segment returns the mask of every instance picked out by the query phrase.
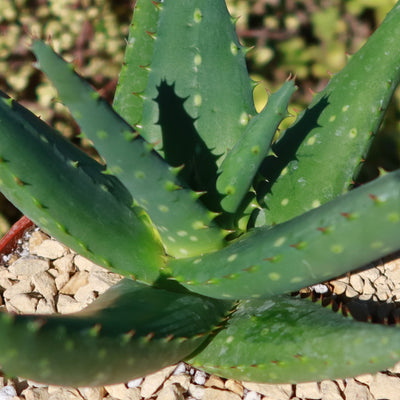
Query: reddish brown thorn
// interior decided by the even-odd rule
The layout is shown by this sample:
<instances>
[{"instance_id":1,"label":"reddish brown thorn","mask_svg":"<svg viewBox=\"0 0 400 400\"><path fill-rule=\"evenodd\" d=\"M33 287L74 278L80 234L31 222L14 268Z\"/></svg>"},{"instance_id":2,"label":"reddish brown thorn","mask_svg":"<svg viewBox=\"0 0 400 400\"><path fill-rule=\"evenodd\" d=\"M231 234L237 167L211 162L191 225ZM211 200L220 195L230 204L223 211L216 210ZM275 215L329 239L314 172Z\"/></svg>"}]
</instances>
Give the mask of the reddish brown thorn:
<instances>
[{"instance_id":1,"label":"reddish brown thorn","mask_svg":"<svg viewBox=\"0 0 400 400\"><path fill-rule=\"evenodd\" d=\"M173 340L174 336L173 334L170 334L166 336L164 340L167 342L169 342Z\"/></svg>"},{"instance_id":2,"label":"reddish brown thorn","mask_svg":"<svg viewBox=\"0 0 400 400\"><path fill-rule=\"evenodd\" d=\"M129 340L134 337L135 333L136 335L136 330L132 329L129 331L125 334L124 333L124 337L128 340Z\"/></svg>"},{"instance_id":3,"label":"reddish brown thorn","mask_svg":"<svg viewBox=\"0 0 400 400\"><path fill-rule=\"evenodd\" d=\"M300 241L300 242L293 244L292 244L289 246L297 249L300 250L304 249L307 245L308 244L304 241Z\"/></svg>"},{"instance_id":4,"label":"reddish brown thorn","mask_svg":"<svg viewBox=\"0 0 400 400\"><path fill-rule=\"evenodd\" d=\"M379 197L373 194L369 194L368 196L372 199L375 204L379 205L383 203L384 201L383 202L380 198L379 200Z\"/></svg>"},{"instance_id":5,"label":"reddish brown thorn","mask_svg":"<svg viewBox=\"0 0 400 400\"><path fill-rule=\"evenodd\" d=\"M157 2L153 0L152 1L153 5L158 9L161 9L161 2Z\"/></svg>"},{"instance_id":6,"label":"reddish brown thorn","mask_svg":"<svg viewBox=\"0 0 400 400\"><path fill-rule=\"evenodd\" d=\"M351 213L345 212L339 214L349 220L353 220L357 218L359 216L355 213Z\"/></svg>"},{"instance_id":7,"label":"reddish brown thorn","mask_svg":"<svg viewBox=\"0 0 400 400\"><path fill-rule=\"evenodd\" d=\"M140 68L145 70L150 71L150 67L149 64L147 65L139 65Z\"/></svg>"},{"instance_id":8,"label":"reddish brown thorn","mask_svg":"<svg viewBox=\"0 0 400 400\"><path fill-rule=\"evenodd\" d=\"M35 319L35 321L34 321L37 328L39 329L44 326L47 322L48 321L44 318L37 318L39 319Z\"/></svg>"},{"instance_id":9,"label":"reddish brown thorn","mask_svg":"<svg viewBox=\"0 0 400 400\"><path fill-rule=\"evenodd\" d=\"M281 255L273 255L275 256L268 257L263 259L263 261L276 262L280 261L282 257Z\"/></svg>"},{"instance_id":10,"label":"reddish brown thorn","mask_svg":"<svg viewBox=\"0 0 400 400\"><path fill-rule=\"evenodd\" d=\"M155 32L147 31L148 30L144 31L153 39L155 39L156 35L156 34Z\"/></svg>"},{"instance_id":11,"label":"reddish brown thorn","mask_svg":"<svg viewBox=\"0 0 400 400\"><path fill-rule=\"evenodd\" d=\"M96 323L93 327L90 328L89 333L90 331L90 336L98 336L101 330L102 326L100 323Z\"/></svg>"},{"instance_id":12,"label":"reddish brown thorn","mask_svg":"<svg viewBox=\"0 0 400 400\"><path fill-rule=\"evenodd\" d=\"M144 339L145 339L146 342L149 342L154 338L155 334L154 332L151 332L147 334Z\"/></svg>"}]
</instances>

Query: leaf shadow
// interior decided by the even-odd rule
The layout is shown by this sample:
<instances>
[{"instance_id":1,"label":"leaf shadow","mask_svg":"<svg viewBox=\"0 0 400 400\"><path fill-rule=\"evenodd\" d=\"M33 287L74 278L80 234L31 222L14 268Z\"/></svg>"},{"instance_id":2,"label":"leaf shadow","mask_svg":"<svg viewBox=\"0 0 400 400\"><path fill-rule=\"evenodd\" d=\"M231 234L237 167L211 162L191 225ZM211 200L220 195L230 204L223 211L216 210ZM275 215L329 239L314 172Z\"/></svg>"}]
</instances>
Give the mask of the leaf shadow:
<instances>
[{"instance_id":1,"label":"leaf shadow","mask_svg":"<svg viewBox=\"0 0 400 400\"><path fill-rule=\"evenodd\" d=\"M159 113L159 118L158 123L161 128L162 134L164 158L172 167L182 167L178 174L179 178L185 182L191 189L200 192L207 192L200 198L210 209L217 211L219 207L219 195L216 189L216 184L218 168L217 163L218 156L214 155L201 137L195 126L196 119L192 118L185 109L185 102L189 99L179 97L176 93L175 84L168 84L166 80L162 80L157 88L158 90L158 96L154 99L158 103Z\"/></svg>"},{"instance_id":2,"label":"leaf shadow","mask_svg":"<svg viewBox=\"0 0 400 400\"><path fill-rule=\"evenodd\" d=\"M296 122L284 132L283 136L272 146L272 150L276 154L266 157L261 166L259 172L262 178L260 183L257 184L256 190L259 198L263 199L268 193L272 192L272 188L286 166L292 161L297 159L296 155L298 150L310 132L318 126L318 120L322 112L329 104L327 97L323 97L312 107L307 109L301 114Z\"/></svg>"}]
</instances>

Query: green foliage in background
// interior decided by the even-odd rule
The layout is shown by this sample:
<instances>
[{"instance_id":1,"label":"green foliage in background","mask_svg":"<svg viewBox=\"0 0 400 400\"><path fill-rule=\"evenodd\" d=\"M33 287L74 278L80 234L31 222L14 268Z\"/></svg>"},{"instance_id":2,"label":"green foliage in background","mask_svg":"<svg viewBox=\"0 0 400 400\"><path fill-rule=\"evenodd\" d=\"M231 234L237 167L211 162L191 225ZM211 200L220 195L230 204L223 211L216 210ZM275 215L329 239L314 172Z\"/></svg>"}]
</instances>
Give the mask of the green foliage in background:
<instances>
[{"instance_id":1,"label":"green foliage in background","mask_svg":"<svg viewBox=\"0 0 400 400\"><path fill-rule=\"evenodd\" d=\"M50 83L33 66L34 59L30 53L28 44L29 34L34 34L46 38L51 38L53 46L67 59L73 62L79 70L108 100L112 101L117 77L123 57L132 9L130 0L107 1L103 0L59 0L55 1L29 0L0 0L0 89L10 94L54 126L69 138L77 135L77 127L62 104L53 100L57 93ZM19 214L1 195L0 200L0 236L8 231L11 222L18 218Z\"/></svg>"}]
</instances>

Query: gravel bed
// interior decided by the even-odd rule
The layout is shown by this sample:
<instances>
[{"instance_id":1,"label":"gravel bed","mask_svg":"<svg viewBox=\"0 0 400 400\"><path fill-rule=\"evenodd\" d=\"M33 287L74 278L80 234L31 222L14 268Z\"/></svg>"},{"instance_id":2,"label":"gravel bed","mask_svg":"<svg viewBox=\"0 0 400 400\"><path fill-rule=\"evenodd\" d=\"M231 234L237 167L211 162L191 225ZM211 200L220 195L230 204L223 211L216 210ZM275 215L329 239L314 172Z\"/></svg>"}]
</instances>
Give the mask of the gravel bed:
<instances>
[{"instance_id":1,"label":"gravel bed","mask_svg":"<svg viewBox=\"0 0 400 400\"><path fill-rule=\"evenodd\" d=\"M146 399L171 400L304 400L310 399L333 400L400 400L400 362L390 370L373 375L368 374L345 380L314 382L295 385L276 385L241 382L210 375L181 363L145 377L121 384L94 388L74 388L43 385L22 379L8 380L0 375L0 400L142 400ZM37 229L27 233L14 253L3 258L0 264L0 308L19 313L67 313L79 311L123 277L95 265ZM389 313L396 309L396 302L400 297L400 259L398 255L374 264L373 268L362 271L325 284L301 291L300 295L322 296L328 298L334 296L338 302L345 302L351 299L370 300L389 305Z\"/></svg>"}]
</instances>

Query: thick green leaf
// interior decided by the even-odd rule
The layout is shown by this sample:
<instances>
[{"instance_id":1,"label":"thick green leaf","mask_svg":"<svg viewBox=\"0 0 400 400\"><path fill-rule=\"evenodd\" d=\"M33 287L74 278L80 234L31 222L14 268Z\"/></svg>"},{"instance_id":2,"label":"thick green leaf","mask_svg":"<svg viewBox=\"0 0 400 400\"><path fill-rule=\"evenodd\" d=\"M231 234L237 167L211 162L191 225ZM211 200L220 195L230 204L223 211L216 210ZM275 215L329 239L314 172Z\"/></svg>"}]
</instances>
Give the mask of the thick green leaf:
<instances>
[{"instance_id":1,"label":"thick green leaf","mask_svg":"<svg viewBox=\"0 0 400 400\"><path fill-rule=\"evenodd\" d=\"M400 3L397 3L381 25L362 48L351 58L345 68L333 77L326 88L316 96L307 109L301 114L293 127L289 128L274 148L277 157L269 157L262 168L267 180L262 186L258 188L260 197L264 197L266 220L268 224L281 223L331 200L349 189L362 161L366 156L372 140L378 129L389 101L400 80L400 48L397 44L400 40Z\"/></svg>"},{"instance_id":2,"label":"thick green leaf","mask_svg":"<svg viewBox=\"0 0 400 400\"><path fill-rule=\"evenodd\" d=\"M252 118L246 129L233 148L227 155L220 166L217 182L217 189L224 197L221 202L222 208L231 213L235 213L246 194L247 194L261 163L270 151L272 140L281 121L288 116L287 106L291 96L296 89L293 81L289 80L276 92L269 97L266 107L257 115Z\"/></svg>"},{"instance_id":3,"label":"thick green leaf","mask_svg":"<svg viewBox=\"0 0 400 400\"><path fill-rule=\"evenodd\" d=\"M124 61L120 74L114 99L114 107L121 116L131 125L135 126L141 122L143 112L144 92L146 88L150 71L150 66L152 58L158 19L159 15L160 3L148 0L137 0L135 4L133 19L129 31L129 35L126 47Z\"/></svg>"},{"instance_id":4,"label":"thick green leaf","mask_svg":"<svg viewBox=\"0 0 400 400\"><path fill-rule=\"evenodd\" d=\"M47 232L78 252L99 264L125 275L133 275L140 280L152 282L158 278L160 269L164 261L164 250L154 229L149 222L146 214L141 208L134 206L129 192L112 176L104 175L104 167L89 157L34 115L9 98L0 97L0 190L11 202Z\"/></svg>"},{"instance_id":5,"label":"thick green leaf","mask_svg":"<svg viewBox=\"0 0 400 400\"><path fill-rule=\"evenodd\" d=\"M148 84L145 94L142 135L149 141L157 144L157 149L171 165L178 166L185 164L181 174L192 188L209 192L203 200L213 209L218 209L218 196L215 189L217 170L225 155L234 145L244 131L250 117L255 114L252 96L252 85L248 75L245 60L245 50L240 44L236 35L234 24L227 10L224 0L168 0L163 2L157 32Z\"/></svg>"},{"instance_id":6,"label":"thick green leaf","mask_svg":"<svg viewBox=\"0 0 400 400\"><path fill-rule=\"evenodd\" d=\"M142 137L137 135L133 130L84 80L74 73L70 66L49 47L37 39L33 44L33 49L39 61L40 67L54 83L63 101L68 107L88 138L94 142L96 148L107 163L107 172L117 177L131 193L134 201L147 212L158 230L169 255L177 257L184 257L222 248L224 232L212 222L213 216L197 199L197 195L191 190L183 188L181 182L176 178L177 171L170 167L152 148Z\"/></svg>"},{"instance_id":7,"label":"thick green leaf","mask_svg":"<svg viewBox=\"0 0 400 400\"><path fill-rule=\"evenodd\" d=\"M256 228L221 250L201 256L178 260L171 260L168 266L173 277L190 290L205 295L220 298L249 298L266 297L291 291L332 278L368 263L384 255L392 253L400 248L400 169L351 191L324 205L289 221L272 227Z\"/></svg>"},{"instance_id":8,"label":"thick green leaf","mask_svg":"<svg viewBox=\"0 0 400 400\"><path fill-rule=\"evenodd\" d=\"M277 296L267 300L250 300L242 302L224 330L220 331L207 347L187 361L196 367L204 369L209 373L240 380L273 383L292 383L342 378L379 371L393 366L400 358L400 328L356 321L349 317L344 317L306 299L291 298L287 296Z\"/></svg>"},{"instance_id":9,"label":"thick green leaf","mask_svg":"<svg viewBox=\"0 0 400 400\"><path fill-rule=\"evenodd\" d=\"M61 385L82 386L94 386L117 383L145 375L177 362L195 350L222 319L225 313L231 307L229 303L187 294L157 289L126 279L110 289L85 309L74 314L53 316L45 315L13 315L0 313L0 362L7 375L16 375L42 382Z\"/></svg>"}]
</instances>

